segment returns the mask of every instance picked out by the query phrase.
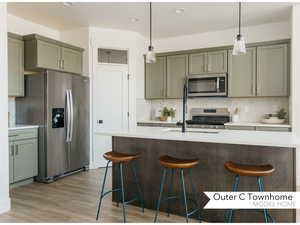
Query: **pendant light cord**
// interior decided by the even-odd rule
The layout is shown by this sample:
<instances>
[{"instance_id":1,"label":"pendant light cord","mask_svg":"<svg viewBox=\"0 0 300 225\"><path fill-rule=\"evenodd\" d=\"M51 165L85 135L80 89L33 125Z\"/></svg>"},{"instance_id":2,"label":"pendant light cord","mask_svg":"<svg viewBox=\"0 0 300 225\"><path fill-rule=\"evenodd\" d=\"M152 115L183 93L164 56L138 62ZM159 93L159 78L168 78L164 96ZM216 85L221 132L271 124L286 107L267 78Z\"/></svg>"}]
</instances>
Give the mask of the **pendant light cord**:
<instances>
[{"instance_id":1,"label":"pendant light cord","mask_svg":"<svg viewBox=\"0 0 300 225\"><path fill-rule=\"evenodd\" d=\"M152 2L150 2L150 46L152 46Z\"/></svg>"},{"instance_id":2,"label":"pendant light cord","mask_svg":"<svg viewBox=\"0 0 300 225\"><path fill-rule=\"evenodd\" d=\"M239 35L241 35L241 2L239 2Z\"/></svg>"}]
</instances>

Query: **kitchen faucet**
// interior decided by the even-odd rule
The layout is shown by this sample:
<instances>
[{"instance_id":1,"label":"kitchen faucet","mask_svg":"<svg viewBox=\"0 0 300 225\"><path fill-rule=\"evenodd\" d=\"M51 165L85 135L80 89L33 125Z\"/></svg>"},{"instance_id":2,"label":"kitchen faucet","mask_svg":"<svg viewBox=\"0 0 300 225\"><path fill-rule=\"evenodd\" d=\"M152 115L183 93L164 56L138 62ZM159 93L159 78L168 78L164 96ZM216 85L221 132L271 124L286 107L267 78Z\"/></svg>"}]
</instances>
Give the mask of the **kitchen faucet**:
<instances>
[{"instance_id":1,"label":"kitchen faucet","mask_svg":"<svg viewBox=\"0 0 300 225\"><path fill-rule=\"evenodd\" d=\"M188 95L187 90L188 92L187 84L187 80L185 80L183 87L183 100L182 98L183 106L183 113L182 124L181 122L177 122L178 127L179 126L181 125L182 127L182 133L186 132L186 111L187 103Z\"/></svg>"}]
</instances>

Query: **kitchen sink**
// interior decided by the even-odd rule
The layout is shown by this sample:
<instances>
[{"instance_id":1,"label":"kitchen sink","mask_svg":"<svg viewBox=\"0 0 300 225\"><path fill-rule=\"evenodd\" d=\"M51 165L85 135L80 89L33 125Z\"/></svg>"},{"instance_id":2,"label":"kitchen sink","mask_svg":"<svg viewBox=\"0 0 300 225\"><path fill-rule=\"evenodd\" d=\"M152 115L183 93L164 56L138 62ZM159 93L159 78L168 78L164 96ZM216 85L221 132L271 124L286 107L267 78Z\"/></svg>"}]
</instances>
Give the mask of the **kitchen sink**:
<instances>
[{"instance_id":1,"label":"kitchen sink","mask_svg":"<svg viewBox=\"0 0 300 225\"><path fill-rule=\"evenodd\" d=\"M185 133L196 133L211 134L218 134L221 132L219 131L213 131L207 130L191 129L187 129ZM169 132L176 132L180 133L182 132L181 129L174 128L172 129L167 129L164 131Z\"/></svg>"}]
</instances>

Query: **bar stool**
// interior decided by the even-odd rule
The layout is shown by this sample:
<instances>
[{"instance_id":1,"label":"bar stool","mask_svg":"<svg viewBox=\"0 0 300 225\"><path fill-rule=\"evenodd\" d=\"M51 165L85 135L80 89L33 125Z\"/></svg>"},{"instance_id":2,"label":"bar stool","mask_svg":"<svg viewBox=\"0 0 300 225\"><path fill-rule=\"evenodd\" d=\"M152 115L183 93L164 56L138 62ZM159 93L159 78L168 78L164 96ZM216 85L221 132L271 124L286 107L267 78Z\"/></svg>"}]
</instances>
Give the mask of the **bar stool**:
<instances>
[{"instance_id":1,"label":"bar stool","mask_svg":"<svg viewBox=\"0 0 300 225\"><path fill-rule=\"evenodd\" d=\"M123 211L124 223L126 222L126 218L125 205L133 202L137 200L139 200L141 204L142 212L144 212L144 203L142 191L139 183L134 163L130 161L135 160L139 158L139 155L135 154L128 154L116 152L107 152L103 154L103 156L107 161L107 163L104 176L104 180L103 180L101 193L98 207L96 219L97 221L99 218L99 212L100 210L103 197L110 193L114 192L118 192L119 193L118 197L118 201L117 203L119 207L120 198L121 199L123 207ZM125 193L123 171L123 165L128 162L130 162L135 180L135 184L136 182L138 192L137 196L133 199L126 201L125 200ZM117 164L117 188L108 191L104 193L104 189L106 180L107 173L110 161L111 162ZM121 198L120 196L121 193Z\"/></svg>"},{"instance_id":2,"label":"bar stool","mask_svg":"<svg viewBox=\"0 0 300 225\"><path fill-rule=\"evenodd\" d=\"M176 158L166 155L160 157L159 161L160 161L161 166L163 166L163 174L160 187L160 192L157 205L157 208L154 221L155 223L157 220L158 214L160 207L161 203L168 200L167 211L169 217L170 206L169 204L169 200L174 199L180 199L178 196L174 195L168 195L172 192L173 184L172 185L173 181L174 172L177 168L179 170L183 194L182 198L183 198L185 209L186 222L188 222L188 217L197 212L199 213L198 218L199 216L199 220L201 220L200 215L200 208L195 209L190 212L188 212L187 200L189 200L195 204L197 207L199 203L195 200L190 198L187 198L186 191L184 176L184 169L188 169L189 175L190 180L193 191L193 195L196 196L196 192L195 187L192 181L191 170L191 169L199 164L199 160L197 159L182 159ZM168 193L166 198L162 199L163 190L168 169L170 170L171 174L171 181L169 185L169 188Z\"/></svg>"},{"instance_id":3,"label":"bar stool","mask_svg":"<svg viewBox=\"0 0 300 225\"><path fill-rule=\"evenodd\" d=\"M238 190L239 180L240 182L240 176L246 176L255 177L257 178L258 188L260 192L263 192L264 190L263 177L266 176L272 175L275 170L273 166L271 165L249 165L241 164L229 161L224 164L225 168L232 173L235 174L235 182L233 188L234 192ZM270 215L268 209L263 209L264 216L265 222L275 222L275 221ZM235 209L231 209L226 212L225 218L225 220L227 216L227 222L232 222L232 221L234 214Z\"/></svg>"}]
</instances>

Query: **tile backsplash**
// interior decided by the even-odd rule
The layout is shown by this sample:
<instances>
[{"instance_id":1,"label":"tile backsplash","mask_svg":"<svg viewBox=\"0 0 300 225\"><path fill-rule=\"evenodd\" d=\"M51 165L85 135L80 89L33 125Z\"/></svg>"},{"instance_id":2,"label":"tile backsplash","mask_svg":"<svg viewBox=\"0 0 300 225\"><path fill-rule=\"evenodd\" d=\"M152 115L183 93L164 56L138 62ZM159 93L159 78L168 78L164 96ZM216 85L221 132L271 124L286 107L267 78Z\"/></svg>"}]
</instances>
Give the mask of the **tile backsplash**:
<instances>
[{"instance_id":1,"label":"tile backsplash","mask_svg":"<svg viewBox=\"0 0 300 225\"><path fill-rule=\"evenodd\" d=\"M223 107L227 108L231 111L237 107L239 108L239 122L259 122L262 120L264 113L270 113L278 111L280 108L284 108L288 113L289 107L289 97L257 97L255 98L196 98L188 100L188 113L191 108L218 108ZM179 121L182 117L182 100L178 99L170 100L151 100L137 99L137 121L154 120L154 113L156 109L165 107L165 106L169 108L172 107L176 109L176 115L174 120Z\"/></svg>"}]
</instances>

